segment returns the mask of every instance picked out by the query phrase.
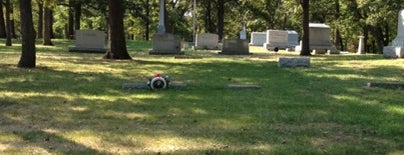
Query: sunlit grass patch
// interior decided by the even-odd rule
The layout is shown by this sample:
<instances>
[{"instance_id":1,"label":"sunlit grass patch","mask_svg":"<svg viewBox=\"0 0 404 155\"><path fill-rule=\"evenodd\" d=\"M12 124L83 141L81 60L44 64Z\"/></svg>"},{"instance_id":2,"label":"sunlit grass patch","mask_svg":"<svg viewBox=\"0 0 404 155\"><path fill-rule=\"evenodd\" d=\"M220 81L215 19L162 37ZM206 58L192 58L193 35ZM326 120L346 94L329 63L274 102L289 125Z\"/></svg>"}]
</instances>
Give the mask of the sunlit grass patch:
<instances>
[{"instance_id":1,"label":"sunlit grass patch","mask_svg":"<svg viewBox=\"0 0 404 155\"><path fill-rule=\"evenodd\" d=\"M228 56L218 55L216 51L185 51L189 59L177 59L172 56L147 55L151 42L128 41L128 51L134 60L102 60L103 54L69 53L66 48L74 43L66 40L54 40L55 47L37 45L37 67L33 69L23 69L16 67L20 54L20 48L18 44L12 47L0 46L0 136L0 154L391 154L403 152L404 122L402 89L364 88L366 82L402 82L404 78L404 59L385 59L380 55L356 55L352 54L338 55L316 55L311 57L311 68L279 68L277 64L278 58L284 56L300 56L295 52L281 51L277 53L268 51L261 47L251 47L252 56ZM131 89L122 89L122 84L128 82L146 83L147 79L158 73L170 76L173 82L187 83L187 89L171 89L158 91ZM226 84L253 84L260 85L262 89L245 89L239 90L227 89Z\"/></svg>"}]
</instances>

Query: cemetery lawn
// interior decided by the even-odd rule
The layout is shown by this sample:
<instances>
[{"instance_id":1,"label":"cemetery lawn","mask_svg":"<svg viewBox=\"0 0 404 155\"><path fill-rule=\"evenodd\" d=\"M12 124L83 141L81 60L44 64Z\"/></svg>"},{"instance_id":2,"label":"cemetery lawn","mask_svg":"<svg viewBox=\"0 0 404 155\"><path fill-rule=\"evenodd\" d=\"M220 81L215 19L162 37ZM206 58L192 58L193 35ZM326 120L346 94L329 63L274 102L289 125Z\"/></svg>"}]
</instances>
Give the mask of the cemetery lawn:
<instances>
[{"instance_id":1,"label":"cemetery lawn","mask_svg":"<svg viewBox=\"0 0 404 155\"><path fill-rule=\"evenodd\" d=\"M55 47L47 47L37 44L37 67L33 69L16 68L20 55L20 44L15 41L13 47L0 46L0 154L180 154L220 155L247 154L389 154L404 154L404 90L400 89L368 88L364 87L367 82L379 82L404 83L404 59L385 59L380 55L329 55L311 56L311 68L278 68L277 63L279 56L298 56L284 51L278 53L268 52L258 47L250 47L253 55L245 56L223 56L211 51L185 51L187 59L176 59L172 56L150 56L147 49L151 46L150 42L128 41L128 49L134 60L102 60L103 54L70 53L66 51L73 42L64 40L53 40ZM158 91L130 89L122 89L122 84L128 82L145 82L156 73L170 75L172 82L182 82L188 85L187 89L173 89ZM237 90L225 88L226 84L257 84L263 88Z\"/></svg>"}]
</instances>

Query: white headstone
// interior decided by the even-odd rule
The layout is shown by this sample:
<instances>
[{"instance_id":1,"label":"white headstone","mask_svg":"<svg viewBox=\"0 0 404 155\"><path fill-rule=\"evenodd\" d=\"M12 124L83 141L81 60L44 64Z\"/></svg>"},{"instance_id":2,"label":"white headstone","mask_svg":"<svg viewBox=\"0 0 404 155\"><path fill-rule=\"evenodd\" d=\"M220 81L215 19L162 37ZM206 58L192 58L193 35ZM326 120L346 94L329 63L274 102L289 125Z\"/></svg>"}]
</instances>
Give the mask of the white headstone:
<instances>
[{"instance_id":1,"label":"white headstone","mask_svg":"<svg viewBox=\"0 0 404 155\"><path fill-rule=\"evenodd\" d=\"M385 46L383 49L383 53L384 57L389 58L404 58L404 9L399 12L398 18L397 31L397 35L395 39L393 40L392 45L393 46Z\"/></svg>"},{"instance_id":2,"label":"white headstone","mask_svg":"<svg viewBox=\"0 0 404 155\"><path fill-rule=\"evenodd\" d=\"M279 30L268 30L267 33L267 39L265 44L264 45L264 46L266 49L276 51L280 49L285 49L289 47L288 34L288 32L287 31Z\"/></svg>"},{"instance_id":3,"label":"white headstone","mask_svg":"<svg viewBox=\"0 0 404 155\"><path fill-rule=\"evenodd\" d=\"M266 36L267 38L266 32L252 32L251 35L250 44L248 45L255 46L263 46L266 42Z\"/></svg>"},{"instance_id":4,"label":"white headstone","mask_svg":"<svg viewBox=\"0 0 404 155\"><path fill-rule=\"evenodd\" d=\"M197 34L196 37L195 47L194 47L196 50L201 49L214 50L218 49L219 45L218 46L219 38L217 34L207 33L203 33L201 34Z\"/></svg>"}]
</instances>

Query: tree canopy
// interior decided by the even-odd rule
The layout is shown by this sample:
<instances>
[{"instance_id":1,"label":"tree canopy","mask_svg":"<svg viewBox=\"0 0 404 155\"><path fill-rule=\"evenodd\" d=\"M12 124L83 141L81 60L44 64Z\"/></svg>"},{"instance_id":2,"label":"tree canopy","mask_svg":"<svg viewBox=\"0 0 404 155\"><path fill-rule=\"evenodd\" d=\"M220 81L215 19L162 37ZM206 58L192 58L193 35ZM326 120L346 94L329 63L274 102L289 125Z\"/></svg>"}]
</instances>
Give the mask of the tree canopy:
<instances>
[{"instance_id":1,"label":"tree canopy","mask_svg":"<svg viewBox=\"0 0 404 155\"><path fill-rule=\"evenodd\" d=\"M193 36L193 17L196 17L196 33L210 32L219 34L223 38L237 37L243 23L247 23L247 32L264 31L270 29L297 30L302 38L303 26L302 19L303 11L300 0L292 0L288 1L276 0L196 0L197 8L193 9L193 0L165 0L167 15L166 25L167 31L179 35L186 41L191 41ZM356 48L359 36L365 36L367 52L381 53L382 47L390 43L396 34L397 17L399 10L404 9L404 3L394 0L355 0L351 1L333 0L310 1L309 8L310 12L309 19L310 23L325 23L331 26L332 32L332 40L339 49L352 51ZM91 0L34 0L32 3L34 23L38 37L42 36L40 30L43 7L54 9L53 16L52 37L59 38L70 38L74 33L74 29L94 29L108 32L108 6L107 1ZM124 11L124 26L125 34L128 39L149 40L151 35L157 32L159 0L123 0ZM15 24L19 24L18 12L14 12L11 18ZM12 10L17 10L18 0L10 0ZM19 28L15 27L16 31L22 33ZM42 9L39 4L44 4ZM4 2L1 6L5 7Z\"/></svg>"}]
</instances>

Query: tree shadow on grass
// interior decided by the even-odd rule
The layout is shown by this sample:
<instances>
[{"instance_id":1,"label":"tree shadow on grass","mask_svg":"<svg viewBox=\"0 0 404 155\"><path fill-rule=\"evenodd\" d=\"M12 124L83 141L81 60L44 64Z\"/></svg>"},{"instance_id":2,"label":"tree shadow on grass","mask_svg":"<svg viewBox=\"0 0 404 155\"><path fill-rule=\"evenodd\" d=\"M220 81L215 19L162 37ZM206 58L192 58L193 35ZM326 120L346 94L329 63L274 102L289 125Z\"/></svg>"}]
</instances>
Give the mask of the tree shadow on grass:
<instances>
[{"instance_id":1,"label":"tree shadow on grass","mask_svg":"<svg viewBox=\"0 0 404 155\"><path fill-rule=\"evenodd\" d=\"M231 61L200 62L196 61L186 65L179 63L152 61L134 61L140 65L163 65L158 70L175 68L176 75L182 75L177 79L189 82L191 89L185 90L150 91L146 90L122 90L119 84L127 79L108 74L98 74L90 81L83 80L95 73L88 72L78 73L48 69L44 72L48 77L31 77L24 72L17 74L40 84L35 87L42 87L35 91L45 94L49 92L68 94L73 97L38 95L18 97L2 97L0 101L7 101L1 111L2 121L14 113L23 116L22 120L9 122L11 126L26 126L27 122L33 121L39 125L38 131L18 131L19 136L37 143L47 137L70 144L74 149L81 150L83 146L61 138L61 133L51 134L39 129L55 128L66 133L87 130L95 132L92 136L100 137L104 147L112 145L136 154L172 153L177 154L257 154L261 153L286 154L300 153L305 154L326 154L330 152L341 154L351 153L358 154L384 154L403 148L402 138L393 138L402 135L399 122L403 120L403 114L388 111L388 106L400 106L401 97L396 90L362 89L361 83L372 77L391 78L399 67L384 67L368 69L367 74L361 77L339 78L358 73L348 68L334 66L333 69L323 69L319 67L296 69L279 69L274 62L255 62L247 60ZM262 85L261 90L230 90L223 87L230 82L255 83ZM1 89L23 93L30 90L30 85L13 81L4 83ZM89 87L89 82L100 83L113 80L102 87L87 89L71 85L75 83ZM67 82L57 89L46 81L62 81ZM202 145L187 148L187 144L194 140L198 142L192 145ZM376 74L381 70L387 70L387 74L383 75ZM383 97L377 96L391 93L395 95ZM139 152L134 150L148 148L148 145L155 145ZM128 73L128 76L136 76L136 72ZM56 150L63 150L63 146L57 146ZM111 96L110 100L101 96ZM177 147L170 150L169 145ZM39 101L50 101L44 104ZM40 147L47 147L39 143ZM100 153L102 149L95 149ZM93 95L100 97L87 97ZM25 113L19 113L17 109Z\"/></svg>"}]
</instances>

